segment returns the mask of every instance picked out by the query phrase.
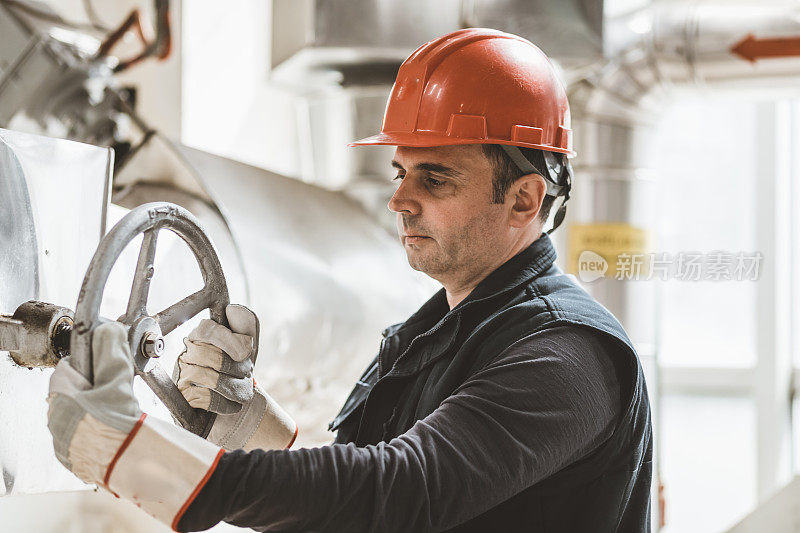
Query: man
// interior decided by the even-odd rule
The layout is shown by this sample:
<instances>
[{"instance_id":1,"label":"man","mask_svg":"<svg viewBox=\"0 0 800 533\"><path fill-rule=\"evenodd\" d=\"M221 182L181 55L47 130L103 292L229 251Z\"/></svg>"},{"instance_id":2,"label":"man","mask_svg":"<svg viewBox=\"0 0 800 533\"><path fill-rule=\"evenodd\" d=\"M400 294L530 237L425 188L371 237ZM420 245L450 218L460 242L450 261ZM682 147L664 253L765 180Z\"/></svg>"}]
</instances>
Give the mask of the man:
<instances>
[{"instance_id":1,"label":"man","mask_svg":"<svg viewBox=\"0 0 800 533\"><path fill-rule=\"evenodd\" d=\"M59 459L83 479L106 486L182 532L205 529L222 520L264 531L648 531L652 444L649 407L643 375L631 342L615 318L554 265L555 251L543 227L555 197L568 198L571 181L569 113L564 90L545 54L526 40L493 30L467 29L424 44L403 63L388 103L381 133L357 143L397 145L393 162L399 184L390 202L410 265L439 281L444 287L405 322L386 329L380 349L329 428L337 433L334 445L311 449L274 449L292 444L295 425L250 378L258 322L249 310L233 305L228 310L230 330L207 320L188 338L176 370L177 384L192 405L219 412L208 441L142 415L130 391L130 370L124 331L116 324L104 324L93 333L95 384L83 381L62 361L51 384L50 425ZM555 217L556 227L565 216L563 203Z\"/></svg>"}]
</instances>

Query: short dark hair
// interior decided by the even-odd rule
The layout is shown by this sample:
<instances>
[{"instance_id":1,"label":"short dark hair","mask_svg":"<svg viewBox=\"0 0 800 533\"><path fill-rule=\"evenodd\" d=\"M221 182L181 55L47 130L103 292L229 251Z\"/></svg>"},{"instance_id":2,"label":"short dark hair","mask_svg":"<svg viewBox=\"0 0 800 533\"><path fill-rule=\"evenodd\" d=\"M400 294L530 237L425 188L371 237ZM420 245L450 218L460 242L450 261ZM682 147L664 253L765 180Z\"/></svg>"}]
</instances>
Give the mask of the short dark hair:
<instances>
[{"instance_id":1,"label":"short dark hair","mask_svg":"<svg viewBox=\"0 0 800 533\"><path fill-rule=\"evenodd\" d=\"M481 147L484 154L493 166L493 203L504 203L505 197L513 183L525 174L520 169L499 145L495 144L482 144ZM556 197L545 195L539 212L536 218L543 224L546 222ZM538 151L532 148L518 147L527 160L531 160L533 153Z\"/></svg>"}]
</instances>

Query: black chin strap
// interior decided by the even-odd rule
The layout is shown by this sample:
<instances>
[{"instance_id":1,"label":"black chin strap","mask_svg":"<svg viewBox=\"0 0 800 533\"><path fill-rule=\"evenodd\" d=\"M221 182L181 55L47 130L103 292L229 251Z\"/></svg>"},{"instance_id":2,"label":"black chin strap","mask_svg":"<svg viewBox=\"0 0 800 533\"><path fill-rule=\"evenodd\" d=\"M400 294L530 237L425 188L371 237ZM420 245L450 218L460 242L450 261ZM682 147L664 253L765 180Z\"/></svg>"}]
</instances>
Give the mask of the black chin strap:
<instances>
[{"instance_id":1,"label":"black chin strap","mask_svg":"<svg viewBox=\"0 0 800 533\"><path fill-rule=\"evenodd\" d=\"M547 189L546 195L556 197L563 196L563 200L555 215L552 228L546 232L548 235L558 228L566 216L567 202L570 197L572 173L571 165L566 156L558 156L552 152L541 150L536 150L538 166L529 160L517 146L499 145L520 170L525 174L535 173L544 177Z\"/></svg>"}]
</instances>

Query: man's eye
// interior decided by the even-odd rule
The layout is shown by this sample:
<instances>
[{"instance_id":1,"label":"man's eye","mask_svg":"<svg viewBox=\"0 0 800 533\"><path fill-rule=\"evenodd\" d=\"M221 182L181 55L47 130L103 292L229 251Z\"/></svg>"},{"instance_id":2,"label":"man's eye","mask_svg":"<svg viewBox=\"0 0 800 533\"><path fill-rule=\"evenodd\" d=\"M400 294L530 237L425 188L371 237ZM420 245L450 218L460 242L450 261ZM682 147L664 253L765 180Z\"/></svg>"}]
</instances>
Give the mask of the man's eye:
<instances>
[{"instance_id":1,"label":"man's eye","mask_svg":"<svg viewBox=\"0 0 800 533\"><path fill-rule=\"evenodd\" d=\"M427 179L426 177L426 181L430 186L434 187L438 187L443 186L445 182L443 181L428 177Z\"/></svg>"},{"instance_id":2,"label":"man's eye","mask_svg":"<svg viewBox=\"0 0 800 533\"><path fill-rule=\"evenodd\" d=\"M393 182L395 180L401 180L405 177L404 176L403 174L399 174L393 178Z\"/></svg>"}]
</instances>

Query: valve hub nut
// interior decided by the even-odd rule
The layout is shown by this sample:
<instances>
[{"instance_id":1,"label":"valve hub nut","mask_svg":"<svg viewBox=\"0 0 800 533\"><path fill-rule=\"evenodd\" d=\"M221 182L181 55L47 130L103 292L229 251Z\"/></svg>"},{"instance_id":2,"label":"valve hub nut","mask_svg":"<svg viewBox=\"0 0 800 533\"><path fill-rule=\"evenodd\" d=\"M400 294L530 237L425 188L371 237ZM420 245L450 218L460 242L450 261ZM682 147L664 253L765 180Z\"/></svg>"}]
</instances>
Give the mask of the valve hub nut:
<instances>
[{"instance_id":1,"label":"valve hub nut","mask_svg":"<svg viewBox=\"0 0 800 533\"><path fill-rule=\"evenodd\" d=\"M142 344L142 351L145 356L149 358L158 358L163 354L164 348L164 342L163 338L155 333L150 332L150 333L145 334Z\"/></svg>"}]
</instances>

